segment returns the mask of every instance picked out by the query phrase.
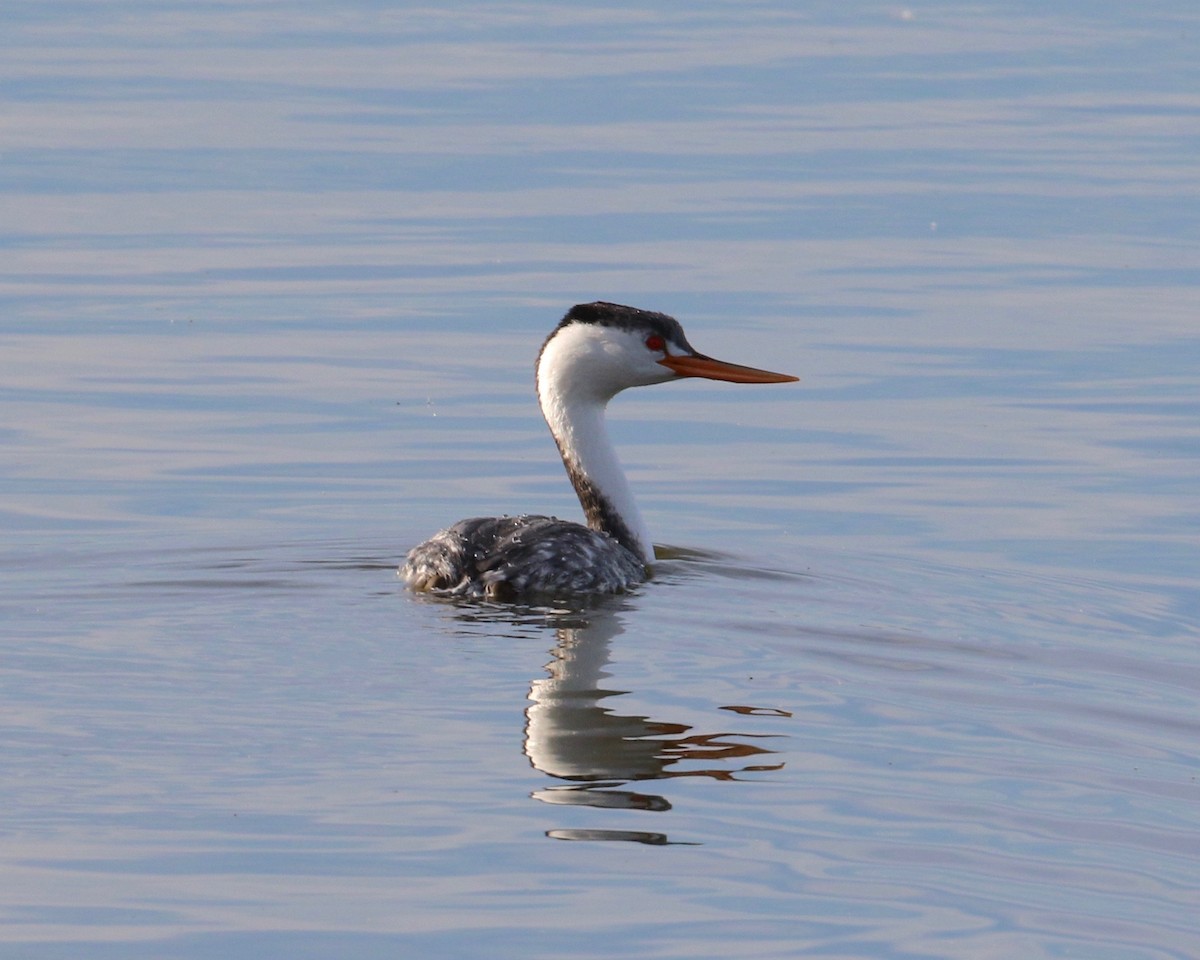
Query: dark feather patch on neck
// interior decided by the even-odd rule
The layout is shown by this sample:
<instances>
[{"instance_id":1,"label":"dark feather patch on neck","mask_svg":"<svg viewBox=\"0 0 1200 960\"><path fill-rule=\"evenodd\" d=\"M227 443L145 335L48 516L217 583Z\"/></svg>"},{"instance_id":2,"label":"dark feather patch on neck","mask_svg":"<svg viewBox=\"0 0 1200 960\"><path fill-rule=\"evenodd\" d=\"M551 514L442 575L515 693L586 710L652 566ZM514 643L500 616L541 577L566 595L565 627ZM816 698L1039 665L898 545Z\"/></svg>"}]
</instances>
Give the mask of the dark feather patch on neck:
<instances>
[{"instance_id":1,"label":"dark feather patch on neck","mask_svg":"<svg viewBox=\"0 0 1200 960\"><path fill-rule=\"evenodd\" d=\"M563 456L564 465L582 506L588 527L606 534L640 559L644 556L644 549L638 538L611 503L570 458Z\"/></svg>"}]
</instances>

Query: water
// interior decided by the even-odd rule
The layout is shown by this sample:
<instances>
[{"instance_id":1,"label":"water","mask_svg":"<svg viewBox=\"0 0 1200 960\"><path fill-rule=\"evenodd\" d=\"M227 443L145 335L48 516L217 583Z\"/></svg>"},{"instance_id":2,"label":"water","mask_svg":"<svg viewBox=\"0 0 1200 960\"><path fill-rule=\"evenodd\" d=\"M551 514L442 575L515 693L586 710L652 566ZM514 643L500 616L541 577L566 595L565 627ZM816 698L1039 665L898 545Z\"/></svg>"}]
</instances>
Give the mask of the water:
<instances>
[{"instance_id":1,"label":"water","mask_svg":"<svg viewBox=\"0 0 1200 960\"><path fill-rule=\"evenodd\" d=\"M396 957L983 957L1190 958L1200 953L1200 808L1197 454L1200 450L1197 18L1182 2L1137 12L1111 4L876 7L692 4L394 7L366 4L142 4L47 4L9 13L3 39L0 276L2 735L0 944L19 958ZM632 393L613 404L613 432L665 558L641 591L581 609L458 606L407 595L392 572L408 546L461 515L536 510L577 513L532 400L531 363L539 341L570 304L598 297L675 313L704 352L801 375L801 384L757 387L686 383Z\"/></svg>"}]
</instances>

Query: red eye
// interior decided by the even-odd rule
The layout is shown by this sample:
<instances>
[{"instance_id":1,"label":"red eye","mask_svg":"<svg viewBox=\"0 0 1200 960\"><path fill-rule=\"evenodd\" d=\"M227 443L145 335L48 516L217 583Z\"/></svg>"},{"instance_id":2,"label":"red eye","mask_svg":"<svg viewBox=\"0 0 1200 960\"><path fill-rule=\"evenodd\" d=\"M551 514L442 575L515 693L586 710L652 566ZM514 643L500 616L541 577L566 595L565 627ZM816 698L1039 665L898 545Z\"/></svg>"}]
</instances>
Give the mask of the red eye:
<instances>
[{"instance_id":1,"label":"red eye","mask_svg":"<svg viewBox=\"0 0 1200 960\"><path fill-rule=\"evenodd\" d=\"M645 345L649 350L657 352L661 351L665 351L665 340L660 336L655 334L647 337L645 341Z\"/></svg>"}]
</instances>

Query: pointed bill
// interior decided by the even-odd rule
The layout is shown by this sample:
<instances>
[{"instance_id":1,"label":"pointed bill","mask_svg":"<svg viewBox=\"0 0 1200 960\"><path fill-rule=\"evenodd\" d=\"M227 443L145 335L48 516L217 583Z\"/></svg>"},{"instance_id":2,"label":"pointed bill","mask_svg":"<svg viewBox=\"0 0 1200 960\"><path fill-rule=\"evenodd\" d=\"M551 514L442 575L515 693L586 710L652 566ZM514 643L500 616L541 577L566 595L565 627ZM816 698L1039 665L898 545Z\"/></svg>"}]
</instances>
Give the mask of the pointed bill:
<instances>
[{"instance_id":1,"label":"pointed bill","mask_svg":"<svg viewBox=\"0 0 1200 960\"><path fill-rule=\"evenodd\" d=\"M740 383L777 383L798 381L798 377L747 366L726 362L698 354L667 356L658 362L682 377L696 377Z\"/></svg>"}]
</instances>

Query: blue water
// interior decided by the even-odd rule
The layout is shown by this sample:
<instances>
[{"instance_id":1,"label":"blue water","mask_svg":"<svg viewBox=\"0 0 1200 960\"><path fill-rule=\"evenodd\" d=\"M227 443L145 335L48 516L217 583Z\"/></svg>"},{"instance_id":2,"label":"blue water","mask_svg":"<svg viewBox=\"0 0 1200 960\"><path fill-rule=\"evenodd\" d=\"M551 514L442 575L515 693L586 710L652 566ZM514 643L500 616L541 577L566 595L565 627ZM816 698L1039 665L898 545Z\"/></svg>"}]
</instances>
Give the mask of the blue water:
<instances>
[{"instance_id":1,"label":"blue water","mask_svg":"<svg viewBox=\"0 0 1200 960\"><path fill-rule=\"evenodd\" d=\"M391 957L498 958L1082 957L1091 960L1190 960L1200 954L1200 435L1199 20L1187 4L815 5L705 3L608 5L148 4L119 0L101 5L50 2L7 12L0 72L0 404L0 758L0 953L25 958ZM756 388L691 382L623 395L612 405L613 434L664 558L639 591L592 607L551 609L451 605L408 595L393 573L408 546L463 515L579 511L532 399L532 356L569 305L598 297L674 313L703 352L801 375L801 383Z\"/></svg>"}]
</instances>

